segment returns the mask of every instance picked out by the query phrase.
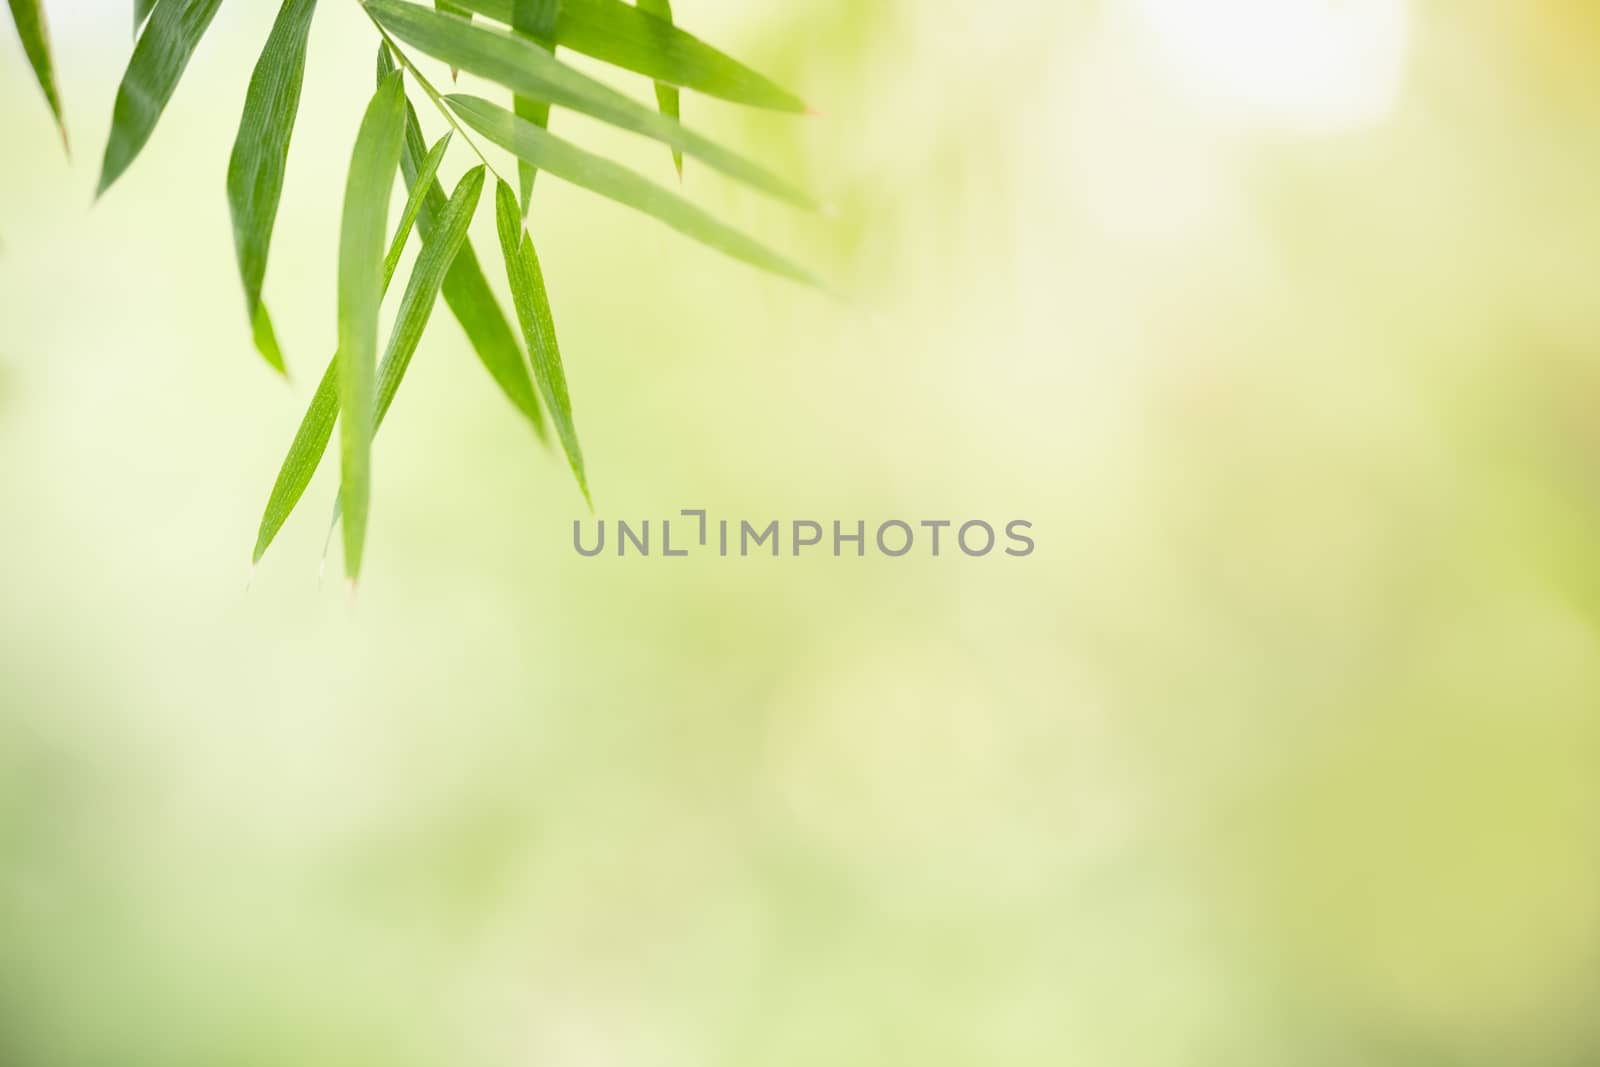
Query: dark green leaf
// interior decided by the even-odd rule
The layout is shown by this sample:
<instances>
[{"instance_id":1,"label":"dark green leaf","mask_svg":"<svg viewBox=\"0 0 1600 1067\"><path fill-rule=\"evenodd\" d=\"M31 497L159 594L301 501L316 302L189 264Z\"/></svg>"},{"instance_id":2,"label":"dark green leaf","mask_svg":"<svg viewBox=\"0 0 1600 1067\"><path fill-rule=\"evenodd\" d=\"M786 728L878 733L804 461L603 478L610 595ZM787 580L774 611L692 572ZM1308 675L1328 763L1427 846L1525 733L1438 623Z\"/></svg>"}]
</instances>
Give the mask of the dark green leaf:
<instances>
[{"instance_id":1,"label":"dark green leaf","mask_svg":"<svg viewBox=\"0 0 1600 1067\"><path fill-rule=\"evenodd\" d=\"M800 112L808 110L802 100L746 66L669 23L619 0L563 0L554 36L557 45L648 77L737 103L783 111ZM512 0L456 0L457 4L503 24L511 24Z\"/></svg>"},{"instance_id":2,"label":"dark green leaf","mask_svg":"<svg viewBox=\"0 0 1600 1067\"><path fill-rule=\"evenodd\" d=\"M268 362L282 373L286 368L261 294L276 216L284 183L290 142L298 111L304 75L307 41L317 0L285 0L252 75L228 169L227 184L238 263L257 348Z\"/></svg>"},{"instance_id":3,"label":"dark green leaf","mask_svg":"<svg viewBox=\"0 0 1600 1067\"><path fill-rule=\"evenodd\" d=\"M111 133L107 143L97 195L104 193L124 172L146 144L198 44L223 0L167 0L158 4L144 33L140 36L121 83L114 108Z\"/></svg>"},{"instance_id":4,"label":"dark green leaf","mask_svg":"<svg viewBox=\"0 0 1600 1067\"><path fill-rule=\"evenodd\" d=\"M10 0L10 7L16 28L31 66L57 124L63 143L68 143L47 26L39 0Z\"/></svg>"},{"instance_id":5,"label":"dark green leaf","mask_svg":"<svg viewBox=\"0 0 1600 1067\"><path fill-rule=\"evenodd\" d=\"M514 303L534 367L535 377L555 425L572 470L586 501L590 499L586 475L545 283L532 241L521 224L516 197L512 189L502 181L497 183L496 198L497 228Z\"/></svg>"},{"instance_id":6,"label":"dark green leaf","mask_svg":"<svg viewBox=\"0 0 1600 1067\"><path fill-rule=\"evenodd\" d=\"M547 438L544 423L522 351L486 279L469 241L462 248L444 282L443 297L468 337L478 358L517 410L528 420L541 442ZM425 243L446 200L438 181L423 183L419 180L426 148L415 112L408 103L405 145L400 166L414 195L419 185L425 189L424 203L418 217L418 226ZM379 77L395 69L386 48L379 48Z\"/></svg>"},{"instance_id":7,"label":"dark green leaf","mask_svg":"<svg viewBox=\"0 0 1600 1067\"><path fill-rule=\"evenodd\" d=\"M384 286L386 290L397 268L407 242L446 152L452 136L448 130L434 146L423 161L418 177L410 193L384 264Z\"/></svg>"},{"instance_id":8,"label":"dark green leaf","mask_svg":"<svg viewBox=\"0 0 1600 1067\"><path fill-rule=\"evenodd\" d=\"M346 187L341 226L338 284L338 349L341 440L341 495L346 511L344 546L346 576L354 581L360 574L370 499L371 443L378 320L383 288L383 263L389 195L398 166L405 129L405 96L399 74L386 78L371 100L358 133Z\"/></svg>"},{"instance_id":9,"label":"dark green leaf","mask_svg":"<svg viewBox=\"0 0 1600 1067\"><path fill-rule=\"evenodd\" d=\"M821 289L821 282L808 271L716 219L682 197L609 160L583 150L514 116L511 112L480 98L458 94L444 97L450 106L467 124L497 144L555 176L650 215L694 239L752 265Z\"/></svg>"},{"instance_id":10,"label":"dark green leaf","mask_svg":"<svg viewBox=\"0 0 1600 1067\"><path fill-rule=\"evenodd\" d=\"M680 91L668 82L658 80L655 84L655 92L661 113L675 120L681 118ZM642 11L656 17L669 24L673 23L673 15L670 0L637 0L636 6ZM683 153L679 150L673 148L672 155L675 168L681 180L683 172Z\"/></svg>"},{"instance_id":11,"label":"dark green leaf","mask_svg":"<svg viewBox=\"0 0 1600 1067\"><path fill-rule=\"evenodd\" d=\"M525 95L578 111L678 148L718 170L763 191L803 207L814 208L816 203L802 191L753 163L548 55L537 45L509 31L475 24L400 0L362 0L369 12L388 32L431 55Z\"/></svg>"}]
</instances>

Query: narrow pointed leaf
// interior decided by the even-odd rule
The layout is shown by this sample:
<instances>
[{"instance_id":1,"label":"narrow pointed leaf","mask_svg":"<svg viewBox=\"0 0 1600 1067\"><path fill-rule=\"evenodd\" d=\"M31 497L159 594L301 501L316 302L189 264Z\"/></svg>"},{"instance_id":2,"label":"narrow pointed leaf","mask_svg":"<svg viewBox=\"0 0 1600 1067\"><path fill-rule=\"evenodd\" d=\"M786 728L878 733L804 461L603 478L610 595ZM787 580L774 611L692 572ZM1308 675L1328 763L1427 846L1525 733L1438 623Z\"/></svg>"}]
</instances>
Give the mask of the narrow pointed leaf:
<instances>
[{"instance_id":1,"label":"narrow pointed leaf","mask_svg":"<svg viewBox=\"0 0 1600 1067\"><path fill-rule=\"evenodd\" d=\"M339 388L341 439L341 494L347 514L344 526L345 570L352 582L360 575L370 500L371 442L378 320L382 296L383 262L389 195L398 166L405 129L405 96L399 74L386 78L371 100L358 133L347 182L342 216L338 278Z\"/></svg>"},{"instance_id":2,"label":"narrow pointed leaf","mask_svg":"<svg viewBox=\"0 0 1600 1067\"><path fill-rule=\"evenodd\" d=\"M457 115L486 138L555 176L652 216L685 235L751 265L809 285L825 288L813 274L749 237L719 221L679 195L607 159L588 152L526 122L506 110L478 97L452 94L444 98Z\"/></svg>"},{"instance_id":3,"label":"narrow pointed leaf","mask_svg":"<svg viewBox=\"0 0 1600 1067\"><path fill-rule=\"evenodd\" d=\"M156 6L144 33L140 36L121 82L114 107L111 133L106 147L97 196L111 187L144 148L195 50L223 0L165 0Z\"/></svg>"},{"instance_id":4,"label":"narrow pointed leaf","mask_svg":"<svg viewBox=\"0 0 1600 1067\"><path fill-rule=\"evenodd\" d=\"M300 103L310 25L318 0L285 0L252 75L228 169L227 186L238 264L245 293L246 307L258 351L281 373L286 367L261 296L272 236L283 188L290 143Z\"/></svg>"},{"instance_id":5,"label":"narrow pointed leaf","mask_svg":"<svg viewBox=\"0 0 1600 1067\"><path fill-rule=\"evenodd\" d=\"M338 358L336 354L330 361L304 416L279 471L260 524L252 562L259 562L303 496L327 448L339 411L339 381ZM384 294L389 289L399 258L398 249L403 249L411 226L403 217L391 243L391 258L386 259L382 287ZM429 155L422 171L432 182L448 133ZM384 408L382 378L380 372L379 403Z\"/></svg>"},{"instance_id":6,"label":"narrow pointed leaf","mask_svg":"<svg viewBox=\"0 0 1600 1067\"><path fill-rule=\"evenodd\" d=\"M151 11L155 5L156 0L134 0L133 32L136 39L147 20Z\"/></svg>"},{"instance_id":7,"label":"narrow pointed leaf","mask_svg":"<svg viewBox=\"0 0 1600 1067\"><path fill-rule=\"evenodd\" d=\"M589 493L583 459L576 431L568 388L562 364L544 279L532 242L521 222L516 196L503 181L496 184L496 210L497 229L514 303L534 367L535 377L583 496L588 502Z\"/></svg>"},{"instance_id":8,"label":"narrow pointed leaf","mask_svg":"<svg viewBox=\"0 0 1600 1067\"><path fill-rule=\"evenodd\" d=\"M65 146L67 137L48 30L40 0L9 0L14 23L35 76L54 118Z\"/></svg>"},{"instance_id":9,"label":"narrow pointed leaf","mask_svg":"<svg viewBox=\"0 0 1600 1067\"><path fill-rule=\"evenodd\" d=\"M659 109L663 115L676 120L681 119L681 106L679 90L670 83L658 80L654 85ZM636 6L642 11L669 24L673 22L671 0L637 0ZM675 169L681 181L683 173L683 153L674 147L672 154Z\"/></svg>"},{"instance_id":10,"label":"narrow pointed leaf","mask_svg":"<svg viewBox=\"0 0 1600 1067\"><path fill-rule=\"evenodd\" d=\"M469 339L479 360L516 409L528 420L540 441L546 440L544 421L521 349L486 279L470 241L461 248L444 282L443 297ZM420 182L425 146L415 111L408 103L405 142L400 165L413 194L422 186L425 200L416 221L425 243L430 236L434 221L445 206L445 194L437 181ZM380 78L396 69L386 47L380 47L378 68Z\"/></svg>"},{"instance_id":11,"label":"narrow pointed leaf","mask_svg":"<svg viewBox=\"0 0 1600 1067\"><path fill-rule=\"evenodd\" d=\"M512 0L512 28L552 54L555 48L552 38L561 0ZM513 110L519 116L542 128L548 128L550 106L547 101L514 94ZM524 215L528 212L537 169L519 159L518 164L522 209Z\"/></svg>"},{"instance_id":12,"label":"narrow pointed leaf","mask_svg":"<svg viewBox=\"0 0 1600 1067\"><path fill-rule=\"evenodd\" d=\"M509 31L471 23L399 0L362 0L368 11L394 36L438 58L525 95L580 112L678 148L722 172L769 194L806 208L815 208L815 202L801 190L757 165L563 63L533 43Z\"/></svg>"},{"instance_id":13,"label":"narrow pointed leaf","mask_svg":"<svg viewBox=\"0 0 1600 1067\"><path fill-rule=\"evenodd\" d=\"M448 130L434 146L423 160L417 179L409 195L384 264L384 286L386 290L397 268L407 242L451 140L452 133Z\"/></svg>"},{"instance_id":14,"label":"narrow pointed leaf","mask_svg":"<svg viewBox=\"0 0 1600 1067\"><path fill-rule=\"evenodd\" d=\"M454 15L470 20L472 16L471 11L447 0L435 0L435 8L442 13ZM451 67L452 82L459 77L459 68Z\"/></svg>"},{"instance_id":15,"label":"narrow pointed leaf","mask_svg":"<svg viewBox=\"0 0 1600 1067\"><path fill-rule=\"evenodd\" d=\"M668 22L620 0L563 0L554 36L557 45L647 77L741 104L789 112L805 112L804 102L769 79ZM510 24L513 0L455 0L460 5L501 24Z\"/></svg>"}]
</instances>

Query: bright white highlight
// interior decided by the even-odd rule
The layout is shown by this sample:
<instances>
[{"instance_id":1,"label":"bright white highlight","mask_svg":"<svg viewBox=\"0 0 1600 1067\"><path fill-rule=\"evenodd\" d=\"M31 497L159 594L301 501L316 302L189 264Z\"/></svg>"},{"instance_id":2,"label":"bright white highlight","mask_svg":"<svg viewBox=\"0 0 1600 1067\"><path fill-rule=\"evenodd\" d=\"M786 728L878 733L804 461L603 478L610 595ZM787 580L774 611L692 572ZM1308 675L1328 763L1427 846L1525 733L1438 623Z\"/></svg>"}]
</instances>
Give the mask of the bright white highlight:
<instances>
[{"instance_id":1,"label":"bright white highlight","mask_svg":"<svg viewBox=\"0 0 1600 1067\"><path fill-rule=\"evenodd\" d=\"M1131 0L1131 4L1185 98L1232 121L1299 131L1323 132L1360 127L1380 121L1392 111L1404 78L1410 31L1408 0Z\"/></svg>"}]
</instances>

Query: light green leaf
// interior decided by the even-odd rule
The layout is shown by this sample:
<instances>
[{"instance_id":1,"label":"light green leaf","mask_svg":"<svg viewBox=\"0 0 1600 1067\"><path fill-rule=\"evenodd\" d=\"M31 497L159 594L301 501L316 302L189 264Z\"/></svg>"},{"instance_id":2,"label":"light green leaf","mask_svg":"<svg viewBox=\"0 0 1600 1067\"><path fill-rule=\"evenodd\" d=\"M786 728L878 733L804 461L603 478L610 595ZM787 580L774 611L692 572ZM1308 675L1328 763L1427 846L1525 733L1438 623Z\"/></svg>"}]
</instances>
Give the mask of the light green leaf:
<instances>
[{"instance_id":1,"label":"light green leaf","mask_svg":"<svg viewBox=\"0 0 1600 1067\"><path fill-rule=\"evenodd\" d=\"M118 91L97 194L103 194L123 174L147 142L197 46L223 0L165 0L157 5L136 45Z\"/></svg>"},{"instance_id":2,"label":"light green leaf","mask_svg":"<svg viewBox=\"0 0 1600 1067\"><path fill-rule=\"evenodd\" d=\"M524 415L541 441L547 440L544 422L521 348L486 280L470 242L463 246L444 282L443 297L468 337L479 360L516 409ZM422 186L426 196L418 218L418 227L425 241L430 237L434 221L445 205L445 195L437 181L424 183L419 180L426 147L414 109L408 103L405 145L400 164L413 194ZM379 78L395 69L386 47L379 47Z\"/></svg>"},{"instance_id":3,"label":"light green leaf","mask_svg":"<svg viewBox=\"0 0 1600 1067\"><path fill-rule=\"evenodd\" d=\"M435 9L443 13L458 16L470 20L472 16L471 11L447 0L435 0ZM451 67L452 82L459 77L459 68Z\"/></svg>"},{"instance_id":4,"label":"light green leaf","mask_svg":"<svg viewBox=\"0 0 1600 1067\"><path fill-rule=\"evenodd\" d=\"M370 14L391 34L435 57L504 86L517 93L578 111L678 148L715 169L774 196L806 208L816 207L810 196L761 167L580 72L548 54L537 45L509 31L475 24L400 0L362 0Z\"/></svg>"},{"instance_id":5,"label":"light green leaf","mask_svg":"<svg viewBox=\"0 0 1600 1067\"><path fill-rule=\"evenodd\" d=\"M64 146L68 143L47 26L39 0L10 0L10 7L16 28L31 66L57 124Z\"/></svg>"},{"instance_id":6,"label":"light green leaf","mask_svg":"<svg viewBox=\"0 0 1600 1067\"><path fill-rule=\"evenodd\" d=\"M371 444L378 320L383 288L383 262L389 195L398 166L405 129L405 96L399 74L386 78L371 100L358 133L346 187L341 227L338 279L339 387L341 438L341 494L346 512L344 535L346 576L353 582L360 576L370 501Z\"/></svg>"},{"instance_id":7,"label":"light green leaf","mask_svg":"<svg viewBox=\"0 0 1600 1067\"><path fill-rule=\"evenodd\" d=\"M488 139L553 175L652 216L684 234L744 262L779 275L820 288L825 288L813 274L749 237L719 221L680 196L607 159L585 151L516 117L513 113L478 97L451 94L444 99L461 119Z\"/></svg>"},{"instance_id":8,"label":"light green leaf","mask_svg":"<svg viewBox=\"0 0 1600 1067\"><path fill-rule=\"evenodd\" d=\"M676 121L681 116L680 91L667 82L657 80L655 84L655 91L660 112ZM671 0L637 0L636 6L642 11L656 17L669 24L673 22ZM683 173L683 154L679 149L673 149L672 154L674 166L681 181Z\"/></svg>"},{"instance_id":9,"label":"light green leaf","mask_svg":"<svg viewBox=\"0 0 1600 1067\"><path fill-rule=\"evenodd\" d=\"M339 410L339 359L337 355L330 362L316 390L283 462L273 487L258 530L258 537L252 556L253 564L260 561L304 494L329 443Z\"/></svg>"},{"instance_id":10,"label":"light green leaf","mask_svg":"<svg viewBox=\"0 0 1600 1067\"><path fill-rule=\"evenodd\" d=\"M552 54L555 48L552 38L561 0L512 0L512 28ZM542 128L548 128L550 104L546 101L513 94L513 109L516 114ZM536 168L519 159L518 164L522 209L524 215L530 210L531 196L537 172Z\"/></svg>"},{"instance_id":11,"label":"light green leaf","mask_svg":"<svg viewBox=\"0 0 1600 1067\"><path fill-rule=\"evenodd\" d=\"M434 181L452 137L452 131L447 131L428 153L423 162L403 212L384 264L384 290L388 288L410 235Z\"/></svg>"},{"instance_id":12,"label":"light green leaf","mask_svg":"<svg viewBox=\"0 0 1600 1067\"><path fill-rule=\"evenodd\" d=\"M556 45L654 79L745 105L792 112L806 112L805 103L770 80L668 22L619 0L563 0L554 35ZM505 25L511 22L513 0L455 0L459 5Z\"/></svg>"},{"instance_id":13,"label":"light green leaf","mask_svg":"<svg viewBox=\"0 0 1600 1067\"><path fill-rule=\"evenodd\" d=\"M285 0L252 75L228 170L227 185L239 269L245 292L246 308L258 350L271 366L284 373L286 366L261 295L273 231L283 188L290 142L298 111L304 75L308 35L317 0Z\"/></svg>"},{"instance_id":14,"label":"light green leaf","mask_svg":"<svg viewBox=\"0 0 1600 1067\"><path fill-rule=\"evenodd\" d=\"M148 18L151 11L155 5L156 0L134 0L133 32L136 39Z\"/></svg>"},{"instance_id":15,"label":"light green leaf","mask_svg":"<svg viewBox=\"0 0 1600 1067\"><path fill-rule=\"evenodd\" d=\"M496 197L497 228L514 303L532 361L537 381L580 489L586 501L590 499L583 459L576 431L568 388L561 359L545 282L532 242L521 223L516 196L507 183L497 182Z\"/></svg>"}]
</instances>

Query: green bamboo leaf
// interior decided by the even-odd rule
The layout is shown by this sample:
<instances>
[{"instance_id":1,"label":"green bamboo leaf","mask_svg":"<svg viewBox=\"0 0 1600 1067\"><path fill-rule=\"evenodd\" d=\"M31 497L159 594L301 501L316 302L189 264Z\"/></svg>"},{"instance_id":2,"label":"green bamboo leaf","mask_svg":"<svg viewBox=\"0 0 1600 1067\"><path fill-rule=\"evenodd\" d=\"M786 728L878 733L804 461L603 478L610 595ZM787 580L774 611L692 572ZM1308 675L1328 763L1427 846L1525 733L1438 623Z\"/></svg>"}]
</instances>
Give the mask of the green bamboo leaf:
<instances>
[{"instance_id":1,"label":"green bamboo leaf","mask_svg":"<svg viewBox=\"0 0 1600 1067\"><path fill-rule=\"evenodd\" d=\"M528 420L539 440L547 440L544 422L523 354L501 308L491 290L469 240L462 248L444 282L443 297L468 337L479 360L516 409ZM413 195L421 186L425 199L417 223L425 243L430 237L435 220L445 205L445 195L437 181L420 182L425 146L415 111L408 102L405 144L400 164ZM396 69L386 47L379 47L379 79Z\"/></svg>"},{"instance_id":2,"label":"green bamboo leaf","mask_svg":"<svg viewBox=\"0 0 1600 1067\"><path fill-rule=\"evenodd\" d=\"M388 32L425 52L506 87L516 93L575 110L680 149L717 170L776 197L806 208L815 208L815 202L802 191L755 164L582 73L543 51L539 46L510 31L475 24L400 0L361 0L369 12Z\"/></svg>"},{"instance_id":3,"label":"green bamboo leaf","mask_svg":"<svg viewBox=\"0 0 1600 1067\"><path fill-rule=\"evenodd\" d=\"M546 287L532 241L521 223L516 196L507 183L497 182L496 197L497 228L514 303L532 361L536 379L579 487L586 501L590 499L583 459L573 418L571 401L561 359Z\"/></svg>"},{"instance_id":4,"label":"green bamboo leaf","mask_svg":"<svg viewBox=\"0 0 1600 1067\"><path fill-rule=\"evenodd\" d=\"M675 120L681 119L681 106L679 90L669 83L659 80L654 83L659 110L664 115ZM640 10L669 24L673 23L673 14L670 0L637 0L636 5ZM683 173L683 153L677 149L672 149L672 155L675 169L681 181Z\"/></svg>"},{"instance_id":5,"label":"green bamboo leaf","mask_svg":"<svg viewBox=\"0 0 1600 1067\"><path fill-rule=\"evenodd\" d=\"M760 74L659 17L618 0L563 0L554 35L556 45L651 78L737 103L788 112L807 112L805 102ZM511 24L513 0L456 0L457 4L502 24Z\"/></svg>"},{"instance_id":6,"label":"green bamboo leaf","mask_svg":"<svg viewBox=\"0 0 1600 1067\"><path fill-rule=\"evenodd\" d=\"M470 20L472 16L471 11L447 0L435 0L435 9L443 13L453 15ZM452 82L459 78L459 68L451 66Z\"/></svg>"},{"instance_id":7,"label":"green bamboo leaf","mask_svg":"<svg viewBox=\"0 0 1600 1067\"><path fill-rule=\"evenodd\" d=\"M283 188L290 142L300 103L310 25L318 0L285 0L252 75L228 169L227 186L239 269L245 292L246 306L258 352L282 374L286 366L261 295L275 221Z\"/></svg>"},{"instance_id":8,"label":"green bamboo leaf","mask_svg":"<svg viewBox=\"0 0 1600 1067\"><path fill-rule=\"evenodd\" d=\"M344 539L346 576L354 583L361 571L370 499L372 421L378 321L382 297L383 263L389 195L398 167L405 130L405 95L399 74L386 78L371 100L357 136L345 192L341 229L338 278L339 388L341 439L341 494L347 512Z\"/></svg>"},{"instance_id":9,"label":"green bamboo leaf","mask_svg":"<svg viewBox=\"0 0 1600 1067\"><path fill-rule=\"evenodd\" d=\"M134 0L133 32L136 39L147 20L151 11L155 5L156 0Z\"/></svg>"},{"instance_id":10,"label":"green bamboo leaf","mask_svg":"<svg viewBox=\"0 0 1600 1067\"><path fill-rule=\"evenodd\" d=\"M513 113L478 97L452 94L443 98L461 119L490 140L553 175L652 216L687 236L749 264L808 285L825 288L813 274L749 237L719 221L674 192L653 183L627 168L577 147L516 117Z\"/></svg>"},{"instance_id":11,"label":"green bamboo leaf","mask_svg":"<svg viewBox=\"0 0 1600 1067\"><path fill-rule=\"evenodd\" d=\"M448 130L435 144L423 161L416 181L410 193L384 264L384 289L386 290L397 268L407 242L453 136Z\"/></svg>"},{"instance_id":12,"label":"green bamboo leaf","mask_svg":"<svg viewBox=\"0 0 1600 1067\"><path fill-rule=\"evenodd\" d=\"M223 0L166 0L153 10L148 27L138 40L120 86L114 108L111 133L107 143L97 194L103 194L125 171L145 146L198 44Z\"/></svg>"},{"instance_id":13,"label":"green bamboo leaf","mask_svg":"<svg viewBox=\"0 0 1600 1067\"><path fill-rule=\"evenodd\" d=\"M553 55L555 46L552 38L561 0L512 0L512 27L515 32L522 34ZM513 109L516 114L542 128L548 128L550 104L546 101L513 94ZM518 165L522 210L525 215L530 209L531 197L537 172L536 168L519 159Z\"/></svg>"},{"instance_id":14,"label":"green bamboo leaf","mask_svg":"<svg viewBox=\"0 0 1600 1067\"><path fill-rule=\"evenodd\" d=\"M339 412L339 381L338 358L335 354L322 377L282 464L262 518L251 562L258 563L303 496L326 450ZM390 254L385 261L382 289L387 293L420 204L426 198L419 193L430 188L449 139L448 133L429 154L420 173L417 185L391 243ZM388 407L383 398L383 376L380 371L378 393L380 407Z\"/></svg>"},{"instance_id":15,"label":"green bamboo leaf","mask_svg":"<svg viewBox=\"0 0 1600 1067\"><path fill-rule=\"evenodd\" d=\"M62 105L59 93L47 26L39 0L9 0L14 23L35 76L42 90L58 127L64 146L68 145Z\"/></svg>"}]
</instances>

